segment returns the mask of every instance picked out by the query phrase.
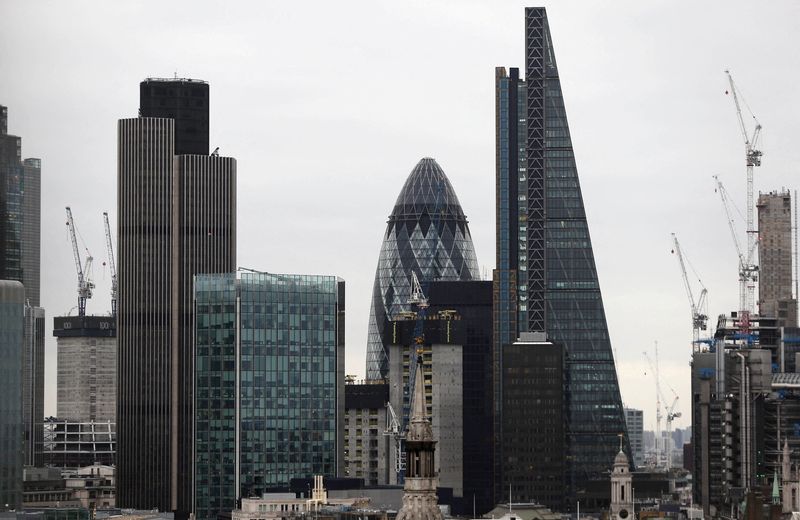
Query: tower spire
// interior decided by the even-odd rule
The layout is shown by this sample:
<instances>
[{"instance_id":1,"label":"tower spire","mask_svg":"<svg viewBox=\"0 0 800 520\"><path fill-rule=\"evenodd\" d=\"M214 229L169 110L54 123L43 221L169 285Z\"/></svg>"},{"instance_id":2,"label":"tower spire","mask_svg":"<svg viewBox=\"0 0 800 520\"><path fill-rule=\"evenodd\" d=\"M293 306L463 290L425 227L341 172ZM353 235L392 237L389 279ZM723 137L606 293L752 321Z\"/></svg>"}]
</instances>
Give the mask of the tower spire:
<instances>
[{"instance_id":1,"label":"tower spire","mask_svg":"<svg viewBox=\"0 0 800 520\"><path fill-rule=\"evenodd\" d=\"M427 412L424 387L424 377L416 377L414 384L410 422L406 434L406 475L404 487L403 505L397 515L395 520L444 520L444 516L438 506L436 491L438 482L434 465L435 441ZM423 368L422 363L422 354L417 357L417 370L420 375Z\"/></svg>"}]
</instances>

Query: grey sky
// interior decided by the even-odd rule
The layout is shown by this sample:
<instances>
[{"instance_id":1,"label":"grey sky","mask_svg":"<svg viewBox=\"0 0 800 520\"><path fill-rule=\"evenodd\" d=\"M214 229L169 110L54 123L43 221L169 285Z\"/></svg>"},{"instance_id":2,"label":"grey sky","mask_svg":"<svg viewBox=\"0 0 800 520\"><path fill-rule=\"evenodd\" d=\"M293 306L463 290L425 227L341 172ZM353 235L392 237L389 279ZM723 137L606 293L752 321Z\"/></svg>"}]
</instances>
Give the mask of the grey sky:
<instances>
[{"instance_id":1,"label":"grey sky","mask_svg":"<svg viewBox=\"0 0 800 520\"><path fill-rule=\"evenodd\" d=\"M116 119L136 116L139 80L152 75L202 78L211 83L211 147L239 160L238 264L272 272L335 274L347 280L347 372L363 376L369 299L385 221L408 173L421 156L434 156L450 178L469 220L480 266L490 272L494 265L494 66L524 66L523 3L494 1L232 2L1 1L0 6L0 103L9 106L9 132L23 136L23 156L43 158L42 299L49 319L75 306L75 276L63 210L70 204L79 230L96 259L96 291L88 312L103 313L110 309L101 211L116 217ZM633 1L621 2L547 2L547 7L624 401L646 411L645 423L652 427L655 394L642 352L659 340L663 375L681 396L682 425L689 425L690 316L676 259L671 254L670 232L675 232L709 290L712 316L737 307L736 258L711 176L718 173L743 212L745 177L742 145L723 70L729 68L764 126L763 165L756 173L756 190L795 188L800 159L800 108L798 104L800 4L792 1L752 2ZM55 341L48 339L46 413L55 414Z\"/></svg>"}]
</instances>

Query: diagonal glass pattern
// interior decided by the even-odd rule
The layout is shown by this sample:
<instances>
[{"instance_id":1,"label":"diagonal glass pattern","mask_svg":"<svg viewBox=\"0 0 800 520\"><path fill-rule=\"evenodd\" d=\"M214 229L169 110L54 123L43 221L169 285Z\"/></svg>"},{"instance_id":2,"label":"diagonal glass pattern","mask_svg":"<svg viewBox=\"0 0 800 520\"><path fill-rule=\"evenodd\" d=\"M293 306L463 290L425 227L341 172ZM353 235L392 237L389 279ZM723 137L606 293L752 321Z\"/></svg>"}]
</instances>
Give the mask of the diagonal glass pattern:
<instances>
[{"instance_id":1,"label":"diagonal glass pattern","mask_svg":"<svg viewBox=\"0 0 800 520\"><path fill-rule=\"evenodd\" d=\"M423 158L414 168L404 184L389 218L377 266L369 321L367 355L367 379L381 379L387 375L387 351L381 339L386 320L411 309L407 302L410 295L410 278L413 270L422 280L465 281L479 279L478 266L467 221L454 190L440 166L431 158Z\"/></svg>"}]
</instances>

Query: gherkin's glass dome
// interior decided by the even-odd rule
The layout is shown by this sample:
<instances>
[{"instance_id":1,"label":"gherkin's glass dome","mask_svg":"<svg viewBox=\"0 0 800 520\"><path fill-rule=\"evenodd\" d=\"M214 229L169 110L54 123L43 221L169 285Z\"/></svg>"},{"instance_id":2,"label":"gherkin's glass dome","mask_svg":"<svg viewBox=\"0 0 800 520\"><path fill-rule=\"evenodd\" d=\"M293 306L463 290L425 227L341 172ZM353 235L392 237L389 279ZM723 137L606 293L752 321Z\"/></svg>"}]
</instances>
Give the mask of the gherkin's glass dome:
<instances>
[{"instance_id":1,"label":"gherkin's glass dome","mask_svg":"<svg viewBox=\"0 0 800 520\"><path fill-rule=\"evenodd\" d=\"M404 184L389 218L381 249L376 272L368 329L367 361L367 379L385 378L388 368L387 351L382 341L382 333L388 320L412 308L407 302L410 295L411 273L415 272L422 283L436 280L451 281L479 280L478 266L467 221L453 188L440 166L431 158L423 158L414 168Z\"/></svg>"}]
</instances>

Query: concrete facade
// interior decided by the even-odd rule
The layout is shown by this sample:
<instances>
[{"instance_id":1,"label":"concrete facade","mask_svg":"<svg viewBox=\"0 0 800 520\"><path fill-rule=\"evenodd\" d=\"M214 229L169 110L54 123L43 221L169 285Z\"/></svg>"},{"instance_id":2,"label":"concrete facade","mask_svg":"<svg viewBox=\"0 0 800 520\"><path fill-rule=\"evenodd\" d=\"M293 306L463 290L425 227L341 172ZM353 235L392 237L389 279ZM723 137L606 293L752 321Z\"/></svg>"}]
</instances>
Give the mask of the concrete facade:
<instances>
[{"instance_id":1,"label":"concrete facade","mask_svg":"<svg viewBox=\"0 0 800 520\"><path fill-rule=\"evenodd\" d=\"M115 330L115 318L110 316L103 317L87 316L56 318L54 333L57 338L58 357L57 362L57 415L58 419L80 422L116 422L117 374L117 344Z\"/></svg>"},{"instance_id":2,"label":"concrete facade","mask_svg":"<svg viewBox=\"0 0 800 520\"><path fill-rule=\"evenodd\" d=\"M363 478L366 486L378 486L387 485L390 480L390 473L395 471L389 460L391 437L385 434L388 411L386 405L389 399L389 388L387 384L377 382L373 384L345 384L344 451L343 476Z\"/></svg>"},{"instance_id":3,"label":"concrete facade","mask_svg":"<svg viewBox=\"0 0 800 520\"><path fill-rule=\"evenodd\" d=\"M798 323L797 314L797 300L793 297L791 196L788 191L760 194L757 201L758 218L759 292L758 300L759 306L758 314L777 318L781 326L796 327Z\"/></svg>"},{"instance_id":4,"label":"concrete facade","mask_svg":"<svg viewBox=\"0 0 800 520\"><path fill-rule=\"evenodd\" d=\"M431 317L426 322L425 338L432 343L424 345L422 353L422 370L416 372L416 380L422 383L427 413L438 442L434 459L435 467L439 469L439 486L453 488L453 496L457 498L463 497L463 439L464 417L463 413L462 346L463 337L460 320L452 320L448 317ZM410 342L415 322L411 320L391 321L390 332L399 326L397 336L399 344L389 344L389 389L390 401L401 422L404 405L404 386L408 381ZM391 450L391 466L396 467L396 449ZM390 475L390 484L398 484L395 472ZM441 333L440 327L445 327L451 334ZM452 321L452 327L446 328L448 321ZM457 334L453 328L458 328Z\"/></svg>"}]
</instances>

